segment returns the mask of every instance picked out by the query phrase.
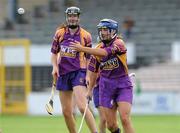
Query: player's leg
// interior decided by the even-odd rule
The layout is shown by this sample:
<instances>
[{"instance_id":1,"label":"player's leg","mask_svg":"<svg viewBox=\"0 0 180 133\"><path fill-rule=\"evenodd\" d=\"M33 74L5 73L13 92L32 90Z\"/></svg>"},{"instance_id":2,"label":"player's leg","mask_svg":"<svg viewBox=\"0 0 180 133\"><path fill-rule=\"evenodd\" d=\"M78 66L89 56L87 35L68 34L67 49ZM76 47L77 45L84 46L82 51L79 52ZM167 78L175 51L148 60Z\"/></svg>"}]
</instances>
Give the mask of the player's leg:
<instances>
[{"instance_id":1,"label":"player's leg","mask_svg":"<svg viewBox=\"0 0 180 133\"><path fill-rule=\"evenodd\" d=\"M77 107L74 94L73 92L72 104L73 110L73 115L76 120L77 108Z\"/></svg>"},{"instance_id":2,"label":"player's leg","mask_svg":"<svg viewBox=\"0 0 180 133\"><path fill-rule=\"evenodd\" d=\"M75 74L73 78L72 79L73 92L75 97L76 103L79 110L83 115L84 113L87 102L86 94L87 92L85 81L86 73L86 71L80 70L73 73ZM97 131L95 120L92 113L91 112L89 108L87 108L87 111L85 115L85 120L89 128L92 133L96 133Z\"/></svg>"},{"instance_id":3,"label":"player's leg","mask_svg":"<svg viewBox=\"0 0 180 133\"><path fill-rule=\"evenodd\" d=\"M127 86L129 87L120 88L116 89L118 90L118 96L116 97L116 101L118 105L118 111L120 115L121 122L123 127L124 133L133 133L135 132L133 128L131 118L130 119L131 115L130 117L132 103L133 95L133 89L132 89L133 87L131 86Z\"/></svg>"},{"instance_id":4,"label":"player's leg","mask_svg":"<svg viewBox=\"0 0 180 133\"><path fill-rule=\"evenodd\" d=\"M98 108L99 118L100 119L99 126L100 133L106 133L106 120L105 115L103 111L103 109L100 105Z\"/></svg>"},{"instance_id":5,"label":"player's leg","mask_svg":"<svg viewBox=\"0 0 180 133\"><path fill-rule=\"evenodd\" d=\"M114 100L115 94L116 96L116 92L115 87L117 86L114 86L114 81L112 80L110 80L106 78L101 77L100 79L99 86L100 86L99 89L99 103L101 107L102 105L102 110L105 116L108 130L112 132L110 133L120 133L120 130L118 126L117 117L117 106ZM113 87L112 85L113 83Z\"/></svg>"},{"instance_id":6,"label":"player's leg","mask_svg":"<svg viewBox=\"0 0 180 133\"><path fill-rule=\"evenodd\" d=\"M72 102L73 94L71 82L69 82L70 78L71 80L72 74L68 74L58 77L57 84L57 90L58 90L61 92L59 93L61 106L62 108L62 112L68 129L70 133L76 133L76 129L75 122L73 115L73 111Z\"/></svg>"},{"instance_id":7,"label":"player's leg","mask_svg":"<svg viewBox=\"0 0 180 133\"><path fill-rule=\"evenodd\" d=\"M63 115L68 129L70 133L76 133L76 129L75 122L73 115L72 100L72 91L60 91L60 99L62 110Z\"/></svg>"},{"instance_id":8,"label":"player's leg","mask_svg":"<svg viewBox=\"0 0 180 133\"><path fill-rule=\"evenodd\" d=\"M84 113L87 101L86 94L86 90L85 86L75 86L74 88L73 86L73 90L75 97L76 103L78 108L82 115ZM91 133L95 133L97 132L96 123L92 113L91 112L89 108L88 108L85 116L85 120L87 124L87 125L89 128L91 132Z\"/></svg>"},{"instance_id":9,"label":"player's leg","mask_svg":"<svg viewBox=\"0 0 180 133\"><path fill-rule=\"evenodd\" d=\"M103 109L99 104L99 85L97 85L93 90L93 98L94 104L98 111L99 115L99 120L100 118L99 125L99 129L100 133L105 133L106 131L106 121L105 116L103 110Z\"/></svg>"},{"instance_id":10,"label":"player's leg","mask_svg":"<svg viewBox=\"0 0 180 133\"><path fill-rule=\"evenodd\" d=\"M120 115L121 122L123 127L124 133L135 133L135 131L132 125L131 116L130 117L131 108L131 104L127 102L118 102L118 111Z\"/></svg>"},{"instance_id":11,"label":"player's leg","mask_svg":"<svg viewBox=\"0 0 180 133\"><path fill-rule=\"evenodd\" d=\"M111 130L111 133L120 133L120 130L118 126L117 119L117 112L116 114L117 110L115 105L113 108L102 107L103 111L104 115L105 113L106 119L107 127L110 132Z\"/></svg>"}]
</instances>

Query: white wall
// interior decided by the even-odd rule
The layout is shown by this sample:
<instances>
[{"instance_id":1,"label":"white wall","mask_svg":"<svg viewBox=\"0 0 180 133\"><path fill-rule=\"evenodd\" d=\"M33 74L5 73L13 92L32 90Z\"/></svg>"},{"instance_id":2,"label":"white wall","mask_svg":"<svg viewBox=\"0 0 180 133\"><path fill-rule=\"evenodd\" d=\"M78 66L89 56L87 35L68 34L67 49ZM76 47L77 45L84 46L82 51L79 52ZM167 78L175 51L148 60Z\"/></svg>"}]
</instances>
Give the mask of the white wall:
<instances>
[{"instance_id":1,"label":"white wall","mask_svg":"<svg viewBox=\"0 0 180 133\"><path fill-rule=\"evenodd\" d=\"M171 55L172 62L176 63L179 62L180 62L180 41L175 41L177 42L173 42L172 46Z\"/></svg>"},{"instance_id":2,"label":"white wall","mask_svg":"<svg viewBox=\"0 0 180 133\"><path fill-rule=\"evenodd\" d=\"M37 43L36 45L31 45L30 54L30 61L32 65L44 66L44 65L48 66L46 65L51 65L51 46L49 45L44 45L40 46L42 45L39 46Z\"/></svg>"},{"instance_id":3,"label":"white wall","mask_svg":"<svg viewBox=\"0 0 180 133\"><path fill-rule=\"evenodd\" d=\"M180 114L180 93L171 93L173 92L167 93L160 92L158 93L148 93L134 94L134 100L132 108L132 113L135 114L176 114ZM49 98L50 94L50 92L48 93L31 93L28 98L28 113L32 115L48 115L45 109L45 105ZM57 115L62 114L62 112L58 95L56 93L54 100L54 114ZM97 110L93 109L95 110L95 114L97 114ZM93 103L92 101L91 104Z\"/></svg>"},{"instance_id":4,"label":"white wall","mask_svg":"<svg viewBox=\"0 0 180 133\"><path fill-rule=\"evenodd\" d=\"M36 65L40 66L44 66L51 65L50 59L51 57L51 45L43 45L35 44L30 46L30 61L31 65L36 66ZM23 47L19 46L20 47L8 46L10 47L5 47L5 64L8 65L20 65L24 64L24 60L25 60L24 56L24 54L25 56ZM134 64L136 62L135 45L134 43L127 43L127 50L128 48L127 57L128 58L127 60L128 64ZM12 54L9 54L10 53Z\"/></svg>"},{"instance_id":5,"label":"white wall","mask_svg":"<svg viewBox=\"0 0 180 133\"><path fill-rule=\"evenodd\" d=\"M172 93L174 92L165 93L161 92L157 93L153 92L155 93L143 93L139 95L134 95L134 101L132 111L135 114L180 114L180 103L176 101L180 100L180 96L179 98L180 93Z\"/></svg>"},{"instance_id":6,"label":"white wall","mask_svg":"<svg viewBox=\"0 0 180 133\"><path fill-rule=\"evenodd\" d=\"M49 92L41 93L35 93L31 92L31 93L28 97L28 114L37 115L47 115L46 108L45 110L45 105L48 101L50 96L50 92L48 93ZM60 114L62 114L62 112L60 104L59 98L57 94L55 94L54 99L54 113L55 115Z\"/></svg>"}]
</instances>

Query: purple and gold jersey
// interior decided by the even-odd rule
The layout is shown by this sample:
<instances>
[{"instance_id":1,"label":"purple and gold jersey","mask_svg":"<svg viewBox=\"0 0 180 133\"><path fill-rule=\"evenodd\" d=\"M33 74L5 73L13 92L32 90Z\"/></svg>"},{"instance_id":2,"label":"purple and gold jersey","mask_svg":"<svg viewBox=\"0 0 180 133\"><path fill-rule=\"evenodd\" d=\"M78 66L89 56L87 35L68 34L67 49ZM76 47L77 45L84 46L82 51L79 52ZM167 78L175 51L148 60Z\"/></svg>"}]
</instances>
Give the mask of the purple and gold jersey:
<instances>
[{"instance_id":1,"label":"purple and gold jersey","mask_svg":"<svg viewBox=\"0 0 180 133\"><path fill-rule=\"evenodd\" d=\"M70 43L73 42L77 41L81 43L81 45L88 47L91 47L92 45L92 39L90 33L79 27L79 28L75 34L73 35L71 35L69 30L68 28L64 29L60 29L56 31L53 41L51 49L52 54L56 54L60 53L60 58L58 62L60 76L68 73L74 71L81 69L86 69L86 62L90 57L90 56L82 52L77 52L79 51L74 50L70 47Z\"/></svg>"},{"instance_id":2,"label":"purple and gold jersey","mask_svg":"<svg viewBox=\"0 0 180 133\"><path fill-rule=\"evenodd\" d=\"M94 72L98 72L98 69L100 69L100 76L102 76L106 78L112 78L123 77L128 75L127 58L126 52L127 50L124 43L121 39L117 38L116 38L112 40L109 46L106 47L102 42L96 46L99 48L101 48L106 50L108 54L106 57L100 58L95 56L91 56L90 62L88 68L90 71Z\"/></svg>"}]
</instances>

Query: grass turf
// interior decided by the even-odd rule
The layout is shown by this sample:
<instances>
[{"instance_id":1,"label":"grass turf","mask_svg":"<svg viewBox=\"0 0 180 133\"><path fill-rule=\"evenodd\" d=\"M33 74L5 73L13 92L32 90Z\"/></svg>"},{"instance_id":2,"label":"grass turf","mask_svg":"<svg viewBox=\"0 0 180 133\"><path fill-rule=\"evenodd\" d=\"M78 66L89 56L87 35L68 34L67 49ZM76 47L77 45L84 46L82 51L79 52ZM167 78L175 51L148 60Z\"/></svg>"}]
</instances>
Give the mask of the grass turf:
<instances>
[{"instance_id":1,"label":"grass turf","mask_svg":"<svg viewBox=\"0 0 180 133\"><path fill-rule=\"evenodd\" d=\"M11 115L1 115L0 118L0 129L3 129L2 133L68 133L68 132L65 125L64 120L62 116L31 116ZM149 115L151 116L133 116L132 118L136 133L180 133L180 116L172 115L153 116ZM82 130L82 133L89 133L89 131L85 123L84 122ZM80 122L82 117L77 117L77 128L79 128ZM96 120L98 124L98 120L99 122L98 116Z\"/></svg>"}]
</instances>

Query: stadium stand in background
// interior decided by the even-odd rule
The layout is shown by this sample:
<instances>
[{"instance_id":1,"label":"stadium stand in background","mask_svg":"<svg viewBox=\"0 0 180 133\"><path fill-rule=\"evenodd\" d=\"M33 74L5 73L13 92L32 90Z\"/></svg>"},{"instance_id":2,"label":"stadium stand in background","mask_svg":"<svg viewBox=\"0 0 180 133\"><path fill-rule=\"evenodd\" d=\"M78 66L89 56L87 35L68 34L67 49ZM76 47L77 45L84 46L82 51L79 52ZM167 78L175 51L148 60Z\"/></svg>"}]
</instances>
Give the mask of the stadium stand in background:
<instances>
[{"instance_id":1,"label":"stadium stand in background","mask_svg":"<svg viewBox=\"0 0 180 133\"><path fill-rule=\"evenodd\" d=\"M68 5L75 5L80 7L82 11L81 20L81 24L93 34L93 42L95 43L97 36L96 24L103 18L111 18L117 20L120 24L120 32L123 32L123 22L126 16L130 16L134 20L135 24L132 30L132 37L125 41L136 43L136 60L135 69L129 70L137 73L137 77L141 82L143 91L156 91L154 90L165 91L171 90L180 91L180 71L179 73L180 64L171 64L171 44L180 38L180 1L178 0L115 0L111 1L107 0L77 0L79 1L71 0L53 0L56 2L49 2L49 0L33 0L29 1L19 0L19 6L25 8L26 12L24 18L27 23L23 23L15 22L12 29L3 29L5 18L6 14L2 12L6 6L1 6L0 10L1 16L0 18L1 22L0 38L29 38L33 45L50 45L55 30L60 23L64 22L64 11ZM32 87L33 91L40 91L47 86L50 86L51 83L48 76L51 74L51 66L46 66L42 67L36 66L32 66ZM0 5L6 5L7 0L1 0Z\"/></svg>"}]
</instances>

